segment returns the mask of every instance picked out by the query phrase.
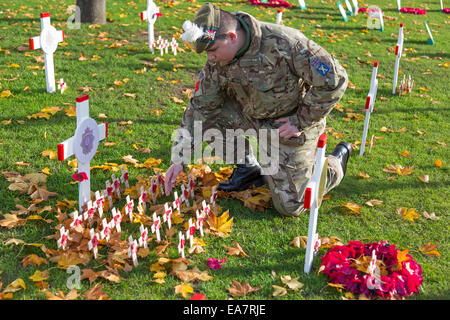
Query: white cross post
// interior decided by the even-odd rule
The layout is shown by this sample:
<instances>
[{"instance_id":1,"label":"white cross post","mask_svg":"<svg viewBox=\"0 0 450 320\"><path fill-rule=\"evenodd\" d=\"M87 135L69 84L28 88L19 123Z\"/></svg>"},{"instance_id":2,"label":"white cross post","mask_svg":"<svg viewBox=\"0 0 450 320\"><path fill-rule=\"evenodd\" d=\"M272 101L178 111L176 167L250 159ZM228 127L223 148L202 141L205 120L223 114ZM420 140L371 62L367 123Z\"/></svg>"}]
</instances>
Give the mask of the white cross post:
<instances>
[{"instance_id":1,"label":"white cross post","mask_svg":"<svg viewBox=\"0 0 450 320\"><path fill-rule=\"evenodd\" d=\"M194 191L195 183L193 179L192 179L190 175L188 181L189 190L191 194L191 198L194 199Z\"/></svg>"},{"instance_id":2,"label":"white cross post","mask_svg":"<svg viewBox=\"0 0 450 320\"><path fill-rule=\"evenodd\" d=\"M97 191L95 193L95 206L93 207L97 208L99 215L100 218L102 218L103 214L103 208L104 200L104 196L100 195L100 193L101 192Z\"/></svg>"},{"instance_id":3,"label":"white cross post","mask_svg":"<svg viewBox=\"0 0 450 320\"><path fill-rule=\"evenodd\" d=\"M71 228L74 229L78 226L80 225L83 230L82 223L83 216L79 214L77 210L76 209L73 213L73 221L70 225Z\"/></svg>"},{"instance_id":4,"label":"white cross post","mask_svg":"<svg viewBox=\"0 0 450 320\"><path fill-rule=\"evenodd\" d=\"M105 183L105 188L104 196L107 196L108 198L109 204L109 208L112 208L113 198L113 190L114 190L109 181L108 179Z\"/></svg>"},{"instance_id":5,"label":"white cross post","mask_svg":"<svg viewBox=\"0 0 450 320\"><path fill-rule=\"evenodd\" d=\"M91 238L89 242L88 241L88 246L89 250L93 250L93 252L95 259L97 259L98 247L97 248L99 241L99 236L97 232L96 234L93 228L91 228L90 231L90 236Z\"/></svg>"},{"instance_id":6,"label":"white cross post","mask_svg":"<svg viewBox=\"0 0 450 320\"><path fill-rule=\"evenodd\" d=\"M201 213L200 215L198 210L196 210L196 228L200 230L200 233L202 237L204 236L203 229L203 222L204 218L202 214Z\"/></svg>"},{"instance_id":7,"label":"white cross post","mask_svg":"<svg viewBox=\"0 0 450 320\"><path fill-rule=\"evenodd\" d=\"M427 30L429 37L427 40L427 44L432 45L436 44L435 43L435 42L432 35L431 31L426 21L424 21L424 24Z\"/></svg>"},{"instance_id":8,"label":"white cross post","mask_svg":"<svg viewBox=\"0 0 450 320\"><path fill-rule=\"evenodd\" d=\"M404 41L403 32L403 23L400 23L400 26L399 31L397 44L395 48L395 53L396 57L394 73L393 88L393 92L391 92L395 95L396 93L398 77L399 65L402 54L403 48L403 39Z\"/></svg>"},{"instance_id":9,"label":"white cross post","mask_svg":"<svg viewBox=\"0 0 450 320\"><path fill-rule=\"evenodd\" d=\"M177 192L175 190L174 194L174 198L175 200L173 202L173 208L177 210L180 214L181 212L181 201L179 197L178 196Z\"/></svg>"},{"instance_id":10,"label":"white cross post","mask_svg":"<svg viewBox=\"0 0 450 320\"><path fill-rule=\"evenodd\" d=\"M187 207L190 207L189 198L189 193L188 189L185 188L184 184L182 184L181 187L181 197L184 201Z\"/></svg>"},{"instance_id":11,"label":"white cross post","mask_svg":"<svg viewBox=\"0 0 450 320\"><path fill-rule=\"evenodd\" d=\"M63 250L65 250L67 245L67 242L69 238L69 230L65 230L64 226L63 225L60 229L60 237L57 241L57 245L59 249L61 246Z\"/></svg>"},{"instance_id":12,"label":"white cross post","mask_svg":"<svg viewBox=\"0 0 450 320\"><path fill-rule=\"evenodd\" d=\"M179 238L178 253L180 253L183 259L184 257L185 259L185 254L184 250L185 242L186 241L184 236L182 232L180 230L179 234Z\"/></svg>"},{"instance_id":13,"label":"white cross post","mask_svg":"<svg viewBox=\"0 0 450 320\"><path fill-rule=\"evenodd\" d=\"M282 15L283 11L282 9L278 9L277 12L276 20L276 24L280 24L282 20Z\"/></svg>"},{"instance_id":14,"label":"white cross post","mask_svg":"<svg viewBox=\"0 0 450 320\"><path fill-rule=\"evenodd\" d=\"M46 88L48 93L52 93L56 91L55 82L54 67L53 54L56 50L59 42L64 42L64 30L58 31L51 25L50 20L50 12L40 13L41 27L41 31L40 35L29 39L29 46L30 50L42 49L44 53L45 72L46 80Z\"/></svg>"},{"instance_id":15,"label":"white cross post","mask_svg":"<svg viewBox=\"0 0 450 320\"><path fill-rule=\"evenodd\" d=\"M106 122L99 125L93 119L89 117L89 95L82 95L76 99L76 105L77 127L74 136L60 143L57 148L58 152L58 160L63 161L74 154L78 161L78 173L84 172L88 178L88 179L79 182L79 211L81 212L84 205L91 199L90 182L90 161L96 153L99 142L107 137L107 130L108 126Z\"/></svg>"},{"instance_id":16,"label":"white cross post","mask_svg":"<svg viewBox=\"0 0 450 320\"><path fill-rule=\"evenodd\" d=\"M359 9L358 4L358 0L352 0L353 5L354 9L354 15L356 16L358 13Z\"/></svg>"},{"instance_id":17,"label":"white cross post","mask_svg":"<svg viewBox=\"0 0 450 320\"><path fill-rule=\"evenodd\" d=\"M341 1L339 1L338 0L337 5L342 17L342 21L348 22L348 18L342 5Z\"/></svg>"},{"instance_id":18,"label":"white cross post","mask_svg":"<svg viewBox=\"0 0 450 320\"><path fill-rule=\"evenodd\" d=\"M142 206L142 208L145 214L146 208L147 194L143 186L141 186L140 191L140 195L138 201L138 205Z\"/></svg>"},{"instance_id":19,"label":"white cross post","mask_svg":"<svg viewBox=\"0 0 450 320\"><path fill-rule=\"evenodd\" d=\"M402 7L401 4L401 0L397 0L397 9L395 11L399 12Z\"/></svg>"},{"instance_id":20,"label":"white cross post","mask_svg":"<svg viewBox=\"0 0 450 320\"><path fill-rule=\"evenodd\" d=\"M165 38L164 43L165 54L168 54L168 49L170 45L167 39L166 40Z\"/></svg>"},{"instance_id":21,"label":"white cross post","mask_svg":"<svg viewBox=\"0 0 450 320\"><path fill-rule=\"evenodd\" d=\"M121 225L122 216L120 210L116 210L116 208L112 208L113 220L115 228L116 226L116 231L119 232L121 232L121 228L120 223Z\"/></svg>"},{"instance_id":22,"label":"white cross post","mask_svg":"<svg viewBox=\"0 0 450 320\"><path fill-rule=\"evenodd\" d=\"M114 174L112 174L111 177L114 189L114 190L116 193L116 197L119 199L121 199L120 180L116 178Z\"/></svg>"},{"instance_id":23,"label":"white cross post","mask_svg":"<svg viewBox=\"0 0 450 320\"><path fill-rule=\"evenodd\" d=\"M216 189L216 186L213 186L212 189L212 194L210 198L210 203L211 203L214 208L215 206L215 205L217 198L218 193Z\"/></svg>"},{"instance_id":24,"label":"white cross post","mask_svg":"<svg viewBox=\"0 0 450 320\"><path fill-rule=\"evenodd\" d=\"M299 9L301 10L305 10L307 8L304 0L298 0L299 5Z\"/></svg>"},{"instance_id":25,"label":"white cross post","mask_svg":"<svg viewBox=\"0 0 450 320\"><path fill-rule=\"evenodd\" d=\"M170 43L172 51L172 52L176 57L177 53L177 50L178 44L175 38L173 36L171 42L172 43Z\"/></svg>"},{"instance_id":26,"label":"white cross post","mask_svg":"<svg viewBox=\"0 0 450 320\"><path fill-rule=\"evenodd\" d=\"M190 242L190 246L192 249L193 243L193 237L195 233L196 228L194 223L192 222L192 218L190 218L188 222L188 229L186 233L186 237L189 238Z\"/></svg>"},{"instance_id":27,"label":"white cross post","mask_svg":"<svg viewBox=\"0 0 450 320\"><path fill-rule=\"evenodd\" d=\"M160 232L159 230L161 226L161 219L157 216L155 212L153 214L153 223L151 229L152 233L156 233L157 240L159 243L160 239Z\"/></svg>"},{"instance_id":28,"label":"white cross post","mask_svg":"<svg viewBox=\"0 0 450 320\"><path fill-rule=\"evenodd\" d=\"M349 1L350 0L345 0L346 8L347 6L348 15L352 16L354 15L352 6L351 5Z\"/></svg>"},{"instance_id":29,"label":"white cross post","mask_svg":"<svg viewBox=\"0 0 450 320\"><path fill-rule=\"evenodd\" d=\"M440 0L440 5L442 13L444 10L443 4L443 0Z\"/></svg>"},{"instance_id":30,"label":"white cross post","mask_svg":"<svg viewBox=\"0 0 450 320\"><path fill-rule=\"evenodd\" d=\"M122 174L120 178L121 182L124 183L126 188L131 188L129 187L129 183L128 181L129 177L128 170L127 170L122 166L121 165L121 170Z\"/></svg>"},{"instance_id":31,"label":"white cross post","mask_svg":"<svg viewBox=\"0 0 450 320\"><path fill-rule=\"evenodd\" d=\"M163 221L166 222L167 222L169 230L171 227L171 218L173 213L172 208L167 204L169 203L165 203L164 207L165 209L165 213L163 215Z\"/></svg>"},{"instance_id":32,"label":"white cross post","mask_svg":"<svg viewBox=\"0 0 450 320\"><path fill-rule=\"evenodd\" d=\"M161 194L164 194L164 187L163 189L164 184L164 180L162 176L159 172L160 171L156 171L157 175L157 176L156 180Z\"/></svg>"},{"instance_id":33,"label":"white cross post","mask_svg":"<svg viewBox=\"0 0 450 320\"><path fill-rule=\"evenodd\" d=\"M129 237L129 241L128 256L132 258L133 264L136 268L138 264L137 257L137 249L138 251L137 241L132 239L134 238L130 235Z\"/></svg>"},{"instance_id":34,"label":"white cross post","mask_svg":"<svg viewBox=\"0 0 450 320\"><path fill-rule=\"evenodd\" d=\"M65 83L63 78L60 78L60 80L58 86L59 91L60 89L60 91L62 95L67 87L67 84Z\"/></svg>"},{"instance_id":35,"label":"white cross post","mask_svg":"<svg viewBox=\"0 0 450 320\"><path fill-rule=\"evenodd\" d=\"M207 216L208 216L211 211L209 204L207 205L205 200L203 200L202 203L203 211L206 217Z\"/></svg>"},{"instance_id":36,"label":"white cross post","mask_svg":"<svg viewBox=\"0 0 450 320\"><path fill-rule=\"evenodd\" d=\"M106 218L103 218L102 223L103 229L100 234L101 236L101 240L106 239L107 243L109 240L110 236L113 226L114 222L113 220L109 223L108 223Z\"/></svg>"},{"instance_id":37,"label":"white cross post","mask_svg":"<svg viewBox=\"0 0 450 320\"><path fill-rule=\"evenodd\" d=\"M373 113L373 109L376 98L378 85L377 75L378 65L378 60L375 60L373 67L372 76L370 85L370 89L366 99L365 112L366 112L364 126L363 134L361 143L360 156L364 155L365 148L365 144L367 137L371 111Z\"/></svg>"},{"instance_id":38,"label":"white cross post","mask_svg":"<svg viewBox=\"0 0 450 320\"><path fill-rule=\"evenodd\" d=\"M163 16L160 12L160 10L153 1L154 0L147 0L147 10L140 13L141 19L143 21L147 20L148 22L148 29L149 49L150 49L153 54L154 52L154 25L156 22L157 18Z\"/></svg>"},{"instance_id":39,"label":"white cross post","mask_svg":"<svg viewBox=\"0 0 450 320\"><path fill-rule=\"evenodd\" d=\"M319 194L320 185L326 160L325 154L326 150L327 134L322 134L319 138L313 175L305 190L304 201L304 209L310 209L310 213L308 233L304 271L305 273L309 273L312 265L314 253L318 250L318 235L316 232L317 226L318 210L320 206L319 199L322 195Z\"/></svg>"},{"instance_id":40,"label":"white cross post","mask_svg":"<svg viewBox=\"0 0 450 320\"><path fill-rule=\"evenodd\" d=\"M140 229L140 235L141 233L139 240L139 246L142 247L147 248L148 236L148 229L143 227L145 226L141 224Z\"/></svg>"},{"instance_id":41,"label":"white cross post","mask_svg":"<svg viewBox=\"0 0 450 320\"><path fill-rule=\"evenodd\" d=\"M158 185L157 184L154 178L152 176L151 182L151 186L150 186L152 197L152 201L154 205L156 202L156 194Z\"/></svg>"},{"instance_id":42,"label":"white cross post","mask_svg":"<svg viewBox=\"0 0 450 320\"><path fill-rule=\"evenodd\" d=\"M126 197L126 207L130 216L130 221L132 222L131 216L132 218L132 213L134 210L134 200L130 199L130 197L128 194Z\"/></svg>"},{"instance_id":43,"label":"white cross post","mask_svg":"<svg viewBox=\"0 0 450 320\"><path fill-rule=\"evenodd\" d=\"M92 226L94 214L95 214L95 209L93 205L91 200L90 199L87 203L87 210L83 213L84 219L85 221L89 221L89 225Z\"/></svg>"}]
</instances>

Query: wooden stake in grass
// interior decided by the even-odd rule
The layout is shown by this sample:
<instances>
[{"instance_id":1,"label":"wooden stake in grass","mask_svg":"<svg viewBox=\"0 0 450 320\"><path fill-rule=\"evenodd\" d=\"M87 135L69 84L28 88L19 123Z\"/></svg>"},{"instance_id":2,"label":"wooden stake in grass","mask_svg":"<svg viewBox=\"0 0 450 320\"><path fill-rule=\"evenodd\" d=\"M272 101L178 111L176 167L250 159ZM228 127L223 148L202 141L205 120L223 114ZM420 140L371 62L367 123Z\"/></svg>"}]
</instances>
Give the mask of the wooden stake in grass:
<instances>
[{"instance_id":1,"label":"wooden stake in grass","mask_svg":"<svg viewBox=\"0 0 450 320\"><path fill-rule=\"evenodd\" d=\"M89 117L89 95L84 95L76 98L76 107L77 127L74 136L58 144L58 160L62 161L73 155L78 159L78 173L85 173L88 178L79 182L79 211L82 212L82 207L91 199L90 182L90 161L96 153L98 147L99 141L104 140L107 136L107 123L103 123L99 125L96 124L95 120ZM112 200L110 204L111 207Z\"/></svg>"},{"instance_id":2,"label":"wooden stake in grass","mask_svg":"<svg viewBox=\"0 0 450 320\"><path fill-rule=\"evenodd\" d=\"M282 15L283 11L282 9L278 9L277 12L276 20L276 24L279 24L277 25L281 24L282 19Z\"/></svg>"},{"instance_id":3,"label":"wooden stake in grass","mask_svg":"<svg viewBox=\"0 0 450 320\"><path fill-rule=\"evenodd\" d=\"M142 22L143 21L147 20L148 22L148 34L149 48L152 53L154 53L154 47L155 49L154 40L154 25L156 22L157 18L163 16L160 12L160 10L153 1L154 0L148 0L147 3L147 10L143 11L140 14Z\"/></svg>"},{"instance_id":4,"label":"wooden stake in grass","mask_svg":"<svg viewBox=\"0 0 450 320\"><path fill-rule=\"evenodd\" d=\"M342 17L342 21L347 22L348 22L348 18L342 5L341 1L337 1L337 3L336 3L340 12Z\"/></svg>"},{"instance_id":5,"label":"wooden stake in grass","mask_svg":"<svg viewBox=\"0 0 450 320\"><path fill-rule=\"evenodd\" d=\"M304 269L304 273L309 273L311 269L314 254L315 254L320 246L320 242L317 232L316 234L317 226L318 213L327 179L327 171L328 163L325 155L326 149L327 135L323 133L319 138L315 165L313 175L305 190L304 201L304 208L310 210L310 214L308 232L308 238L306 246L306 253Z\"/></svg>"},{"instance_id":6,"label":"wooden stake in grass","mask_svg":"<svg viewBox=\"0 0 450 320\"><path fill-rule=\"evenodd\" d=\"M51 25L50 20L50 12L40 13L41 27L41 31L40 35L29 39L29 46L30 50L42 49L44 53L45 72L46 82L46 88L48 93L52 93L56 91L55 82L54 65L53 54L56 50L59 42L64 42L64 31L58 31Z\"/></svg>"},{"instance_id":7,"label":"wooden stake in grass","mask_svg":"<svg viewBox=\"0 0 450 320\"><path fill-rule=\"evenodd\" d=\"M366 113L362 139L360 153L360 157L364 154L366 138L367 138L368 128L369 127L370 115L373 110L374 104L376 99L378 84L377 76L378 64L378 60L374 62L374 63L369 93L366 99L365 111Z\"/></svg>"},{"instance_id":8,"label":"wooden stake in grass","mask_svg":"<svg viewBox=\"0 0 450 320\"><path fill-rule=\"evenodd\" d=\"M301 10L305 10L307 8L304 0L298 0L299 5L299 9Z\"/></svg>"},{"instance_id":9,"label":"wooden stake in grass","mask_svg":"<svg viewBox=\"0 0 450 320\"><path fill-rule=\"evenodd\" d=\"M431 30L430 30L428 25L426 21L424 21L424 24L427 30L429 37L427 40L427 44L432 45L436 44L435 43L435 42L432 35Z\"/></svg>"},{"instance_id":10,"label":"wooden stake in grass","mask_svg":"<svg viewBox=\"0 0 450 320\"><path fill-rule=\"evenodd\" d=\"M404 41L403 32L403 23L400 23L399 33L398 38L397 44L395 48L395 52L396 58L394 72L393 88L393 92L392 92L395 96L396 92L398 79L399 65L403 49L403 39Z\"/></svg>"}]
</instances>

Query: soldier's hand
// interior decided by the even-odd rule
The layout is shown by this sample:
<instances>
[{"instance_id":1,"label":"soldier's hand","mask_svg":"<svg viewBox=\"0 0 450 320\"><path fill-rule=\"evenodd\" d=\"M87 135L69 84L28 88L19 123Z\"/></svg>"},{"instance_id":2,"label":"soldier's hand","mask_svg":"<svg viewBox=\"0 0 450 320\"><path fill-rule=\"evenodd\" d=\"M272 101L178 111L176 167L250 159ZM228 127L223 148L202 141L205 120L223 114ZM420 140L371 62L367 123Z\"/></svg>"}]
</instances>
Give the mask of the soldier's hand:
<instances>
[{"instance_id":1,"label":"soldier's hand","mask_svg":"<svg viewBox=\"0 0 450 320\"><path fill-rule=\"evenodd\" d=\"M288 117L285 117L275 120L275 123L283 123L278 129L280 137L285 138L299 137L302 133L298 129L297 127L290 124L289 119Z\"/></svg>"},{"instance_id":2,"label":"soldier's hand","mask_svg":"<svg viewBox=\"0 0 450 320\"><path fill-rule=\"evenodd\" d=\"M166 196L169 196L172 190L174 184L179 174L183 169L183 166L180 164L172 164L171 166L166 173L165 178L165 192Z\"/></svg>"}]
</instances>

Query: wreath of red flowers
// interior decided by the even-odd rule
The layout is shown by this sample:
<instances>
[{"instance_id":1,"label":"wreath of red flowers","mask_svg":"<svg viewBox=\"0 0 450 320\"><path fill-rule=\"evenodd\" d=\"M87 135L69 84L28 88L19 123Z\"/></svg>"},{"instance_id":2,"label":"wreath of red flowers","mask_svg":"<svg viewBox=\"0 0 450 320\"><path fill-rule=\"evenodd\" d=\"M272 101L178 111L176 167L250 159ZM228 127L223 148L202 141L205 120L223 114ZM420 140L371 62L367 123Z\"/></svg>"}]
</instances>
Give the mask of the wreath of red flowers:
<instances>
[{"instance_id":1,"label":"wreath of red flowers","mask_svg":"<svg viewBox=\"0 0 450 320\"><path fill-rule=\"evenodd\" d=\"M291 5L288 2L280 0L249 0L249 2L253 5L258 5L274 7L283 7L290 8Z\"/></svg>"},{"instance_id":2,"label":"wreath of red flowers","mask_svg":"<svg viewBox=\"0 0 450 320\"><path fill-rule=\"evenodd\" d=\"M386 241L364 244L359 241L350 241L348 245L336 246L330 249L328 253L323 256L320 271L330 277L332 284L341 284L343 288L356 294L362 294L370 298L396 299L409 296L413 293L417 293L423 279L421 266L408 254L408 250L401 251Z\"/></svg>"}]
</instances>

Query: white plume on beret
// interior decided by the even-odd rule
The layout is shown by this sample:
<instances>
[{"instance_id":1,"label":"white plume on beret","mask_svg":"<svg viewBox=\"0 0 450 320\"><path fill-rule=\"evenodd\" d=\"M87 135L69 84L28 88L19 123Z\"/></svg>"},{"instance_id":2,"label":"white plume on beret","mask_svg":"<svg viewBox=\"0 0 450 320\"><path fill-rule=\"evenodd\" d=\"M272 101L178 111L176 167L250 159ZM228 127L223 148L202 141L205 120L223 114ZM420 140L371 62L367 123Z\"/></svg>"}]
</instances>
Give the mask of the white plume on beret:
<instances>
[{"instance_id":1,"label":"white plume on beret","mask_svg":"<svg viewBox=\"0 0 450 320\"><path fill-rule=\"evenodd\" d=\"M203 30L194 23L192 23L192 22L188 20L184 22L182 26L185 32L182 35L182 39L187 42L194 42L198 39L202 37L204 34Z\"/></svg>"}]
</instances>

